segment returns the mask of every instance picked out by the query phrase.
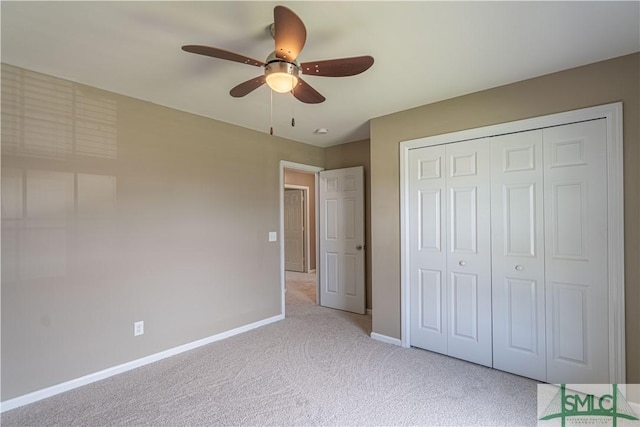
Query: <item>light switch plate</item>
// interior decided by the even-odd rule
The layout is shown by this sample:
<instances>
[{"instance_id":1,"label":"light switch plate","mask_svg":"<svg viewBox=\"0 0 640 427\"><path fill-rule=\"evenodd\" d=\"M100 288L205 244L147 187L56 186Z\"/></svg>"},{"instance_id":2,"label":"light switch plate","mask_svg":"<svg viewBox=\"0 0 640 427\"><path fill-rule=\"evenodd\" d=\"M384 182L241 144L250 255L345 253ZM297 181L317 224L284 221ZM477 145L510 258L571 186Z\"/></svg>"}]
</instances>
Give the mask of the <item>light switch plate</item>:
<instances>
[{"instance_id":1,"label":"light switch plate","mask_svg":"<svg viewBox=\"0 0 640 427\"><path fill-rule=\"evenodd\" d=\"M273 242L277 241L277 233L274 231L270 232L269 233L269 242Z\"/></svg>"},{"instance_id":2,"label":"light switch plate","mask_svg":"<svg viewBox=\"0 0 640 427\"><path fill-rule=\"evenodd\" d=\"M138 336L144 334L144 321L136 321L138 322L134 322L134 336Z\"/></svg>"}]
</instances>

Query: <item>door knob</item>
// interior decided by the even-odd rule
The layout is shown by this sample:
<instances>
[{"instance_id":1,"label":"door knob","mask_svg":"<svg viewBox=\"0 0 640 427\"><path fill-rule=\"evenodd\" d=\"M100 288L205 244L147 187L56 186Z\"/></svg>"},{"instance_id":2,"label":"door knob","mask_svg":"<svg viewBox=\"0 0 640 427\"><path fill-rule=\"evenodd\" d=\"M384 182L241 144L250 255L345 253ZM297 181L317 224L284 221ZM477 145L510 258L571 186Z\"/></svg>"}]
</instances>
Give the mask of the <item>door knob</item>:
<instances>
[{"instance_id":1,"label":"door knob","mask_svg":"<svg viewBox=\"0 0 640 427\"><path fill-rule=\"evenodd\" d=\"M521 265L516 265L515 268L516 271L523 271L524 267Z\"/></svg>"},{"instance_id":2,"label":"door knob","mask_svg":"<svg viewBox=\"0 0 640 427\"><path fill-rule=\"evenodd\" d=\"M357 245L356 248L356 250L360 251L360 250L364 249L364 245Z\"/></svg>"},{"instance_id":3,"label":"door knob","mask_svg":"<svg viewBox=\"0 0 640 427\"><path fill-rule=\"evenodd\" d=\"M466 265L466 261L462 260L457 263L461 266L465 266Z\"/></svg>"}]
</instances>

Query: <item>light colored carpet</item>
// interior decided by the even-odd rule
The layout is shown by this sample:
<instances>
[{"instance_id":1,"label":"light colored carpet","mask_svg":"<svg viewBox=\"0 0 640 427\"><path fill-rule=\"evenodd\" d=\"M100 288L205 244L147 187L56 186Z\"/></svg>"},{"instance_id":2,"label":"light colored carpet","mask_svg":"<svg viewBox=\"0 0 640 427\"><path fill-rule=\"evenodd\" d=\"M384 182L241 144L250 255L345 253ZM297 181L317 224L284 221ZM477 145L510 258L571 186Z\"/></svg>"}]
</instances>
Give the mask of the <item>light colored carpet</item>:
<instances>
[{"instance_id":1,"label":"light colored carpet","mask_svg":"<svg viewBox=\"0 0 640 427\"><path fill-rule=\"evenodd\" d=\"M407 349L370 339L371 318L316 306L313 275L288 273L287 310L285 320L154 363L144 367L2 414L1 426L72 426L104 426L273 425L536 425L536 382L520 377L418 349Z\"/></svg>"}]
</instances>

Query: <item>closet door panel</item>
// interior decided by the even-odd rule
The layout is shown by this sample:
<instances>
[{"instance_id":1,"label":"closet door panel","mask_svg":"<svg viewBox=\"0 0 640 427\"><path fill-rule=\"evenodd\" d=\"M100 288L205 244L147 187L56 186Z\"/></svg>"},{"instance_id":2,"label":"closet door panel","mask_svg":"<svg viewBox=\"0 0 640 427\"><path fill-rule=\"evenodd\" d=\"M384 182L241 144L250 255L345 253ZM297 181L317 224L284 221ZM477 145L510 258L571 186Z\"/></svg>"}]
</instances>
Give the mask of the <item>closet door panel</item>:
<instances>
[{"instance_id":1,"label":"closet door panel","mask_svg":"<svg viewBox=\"0 0 640 427\"><path fill-rule=\"evenodd\" d=\"M410 206L409 221L412 232L410 238L410 345L446 354L447 350L447 327L446 314L447 310L446 273L445 192L445 146L418 148L411 152L409 170L409 202Z\"/></svg>"},{"instance_id":2,"label":"closet door panel","mask_svg":"<svg viewBox=\"0 0 640 427\"><path fill-rule=\"evenodd\" d=\"M545 235L547 354L547 381L555 383L610 383L609 371L607 245L607 222L606 119L591 121L544 129L545 173Z\"/></svg>"},{"instance_id":3,"label":"closet door panel","mask_svg":"<svg viewBox=\"0 0 640 427\"><path fill-rule=\"evenodd\" d=\"M458 273L451 273L451 304L452 308L451 327L451 335L456 338L466 340L478 341L479 328L478 321L478 275L474 274Z\"/></svg>"},{"instance_id":4,"label":"closet door panel","mask_svg":"<svg viewBox=\"0 0 640 427\"><path fill-rule=\"evenodd\" d=\"M544 265L543 182L543 155L542 130L536 130L491 138L491 156L492 274L493 328L493 360L495 368L543 381L546 379Z\"/></svg>"},{"instance_id":5,"label":"closet door panel","mask_svg":"<svg viewBox=\"0 0 640 427\"><path fill-rule=\"evenodd\" d=\"M490 221L490 142L488 138L446 145L447 229L447 245L448 355L488 366L492 366L491 331L491 276Z\"/></svg>"}]
</instances>

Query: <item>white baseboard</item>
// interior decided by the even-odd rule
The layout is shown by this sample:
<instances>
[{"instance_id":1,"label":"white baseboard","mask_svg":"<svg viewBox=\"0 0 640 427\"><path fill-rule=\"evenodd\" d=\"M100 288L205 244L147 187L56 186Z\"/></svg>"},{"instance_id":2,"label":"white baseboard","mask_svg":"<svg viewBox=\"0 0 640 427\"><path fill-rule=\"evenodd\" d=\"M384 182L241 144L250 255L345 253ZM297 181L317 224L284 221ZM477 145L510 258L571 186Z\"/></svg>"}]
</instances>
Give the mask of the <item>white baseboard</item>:
<instances>
[{"instance_id":1,"label":"white baseboard","mask_svg":"<svg viewBox=\"0 0 640 427\"><path fill-rule=\"evenodd\" d=\"M394 345L401 346L401 340L399 339L380 334L373 332L370 335L372 339L386 343Z\"/></svg>"},{"instance_id":2,"label":"white baseboard","mask_svg":"<svg viewBox=\"0 0 640 427\"><path fill-rule=\"evenodd\" d=\"M91 374L20 396L15 398L0 402L0 413L22 406L71 390L145 365L194 349L198 347L258 328L284 319L284 315L280 314L269 318L236 328L205 338L122 364L96 372Z\"/></svg>"}]
</instances>

